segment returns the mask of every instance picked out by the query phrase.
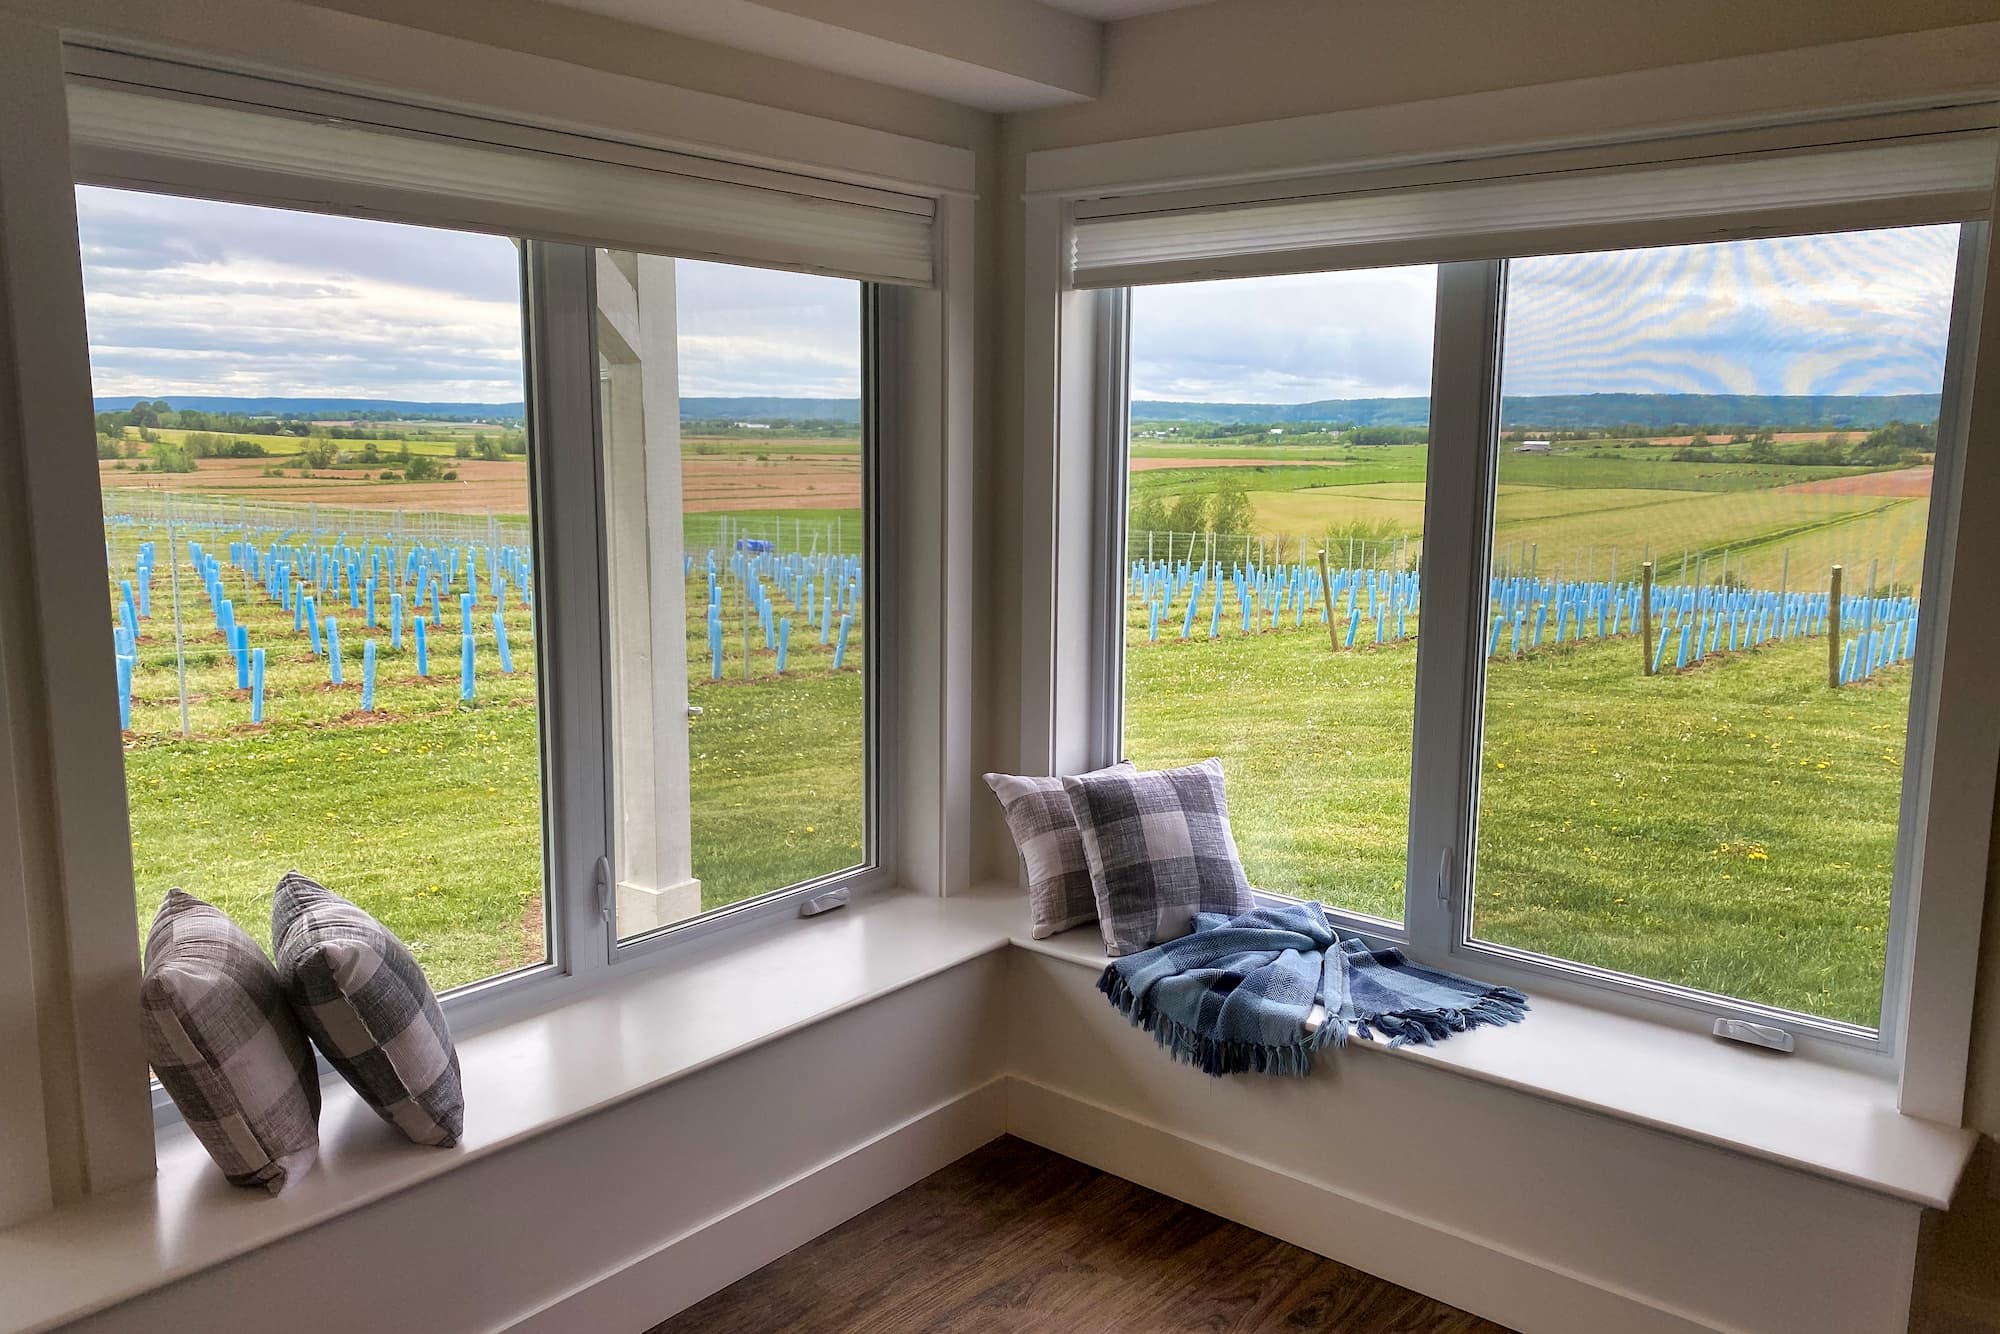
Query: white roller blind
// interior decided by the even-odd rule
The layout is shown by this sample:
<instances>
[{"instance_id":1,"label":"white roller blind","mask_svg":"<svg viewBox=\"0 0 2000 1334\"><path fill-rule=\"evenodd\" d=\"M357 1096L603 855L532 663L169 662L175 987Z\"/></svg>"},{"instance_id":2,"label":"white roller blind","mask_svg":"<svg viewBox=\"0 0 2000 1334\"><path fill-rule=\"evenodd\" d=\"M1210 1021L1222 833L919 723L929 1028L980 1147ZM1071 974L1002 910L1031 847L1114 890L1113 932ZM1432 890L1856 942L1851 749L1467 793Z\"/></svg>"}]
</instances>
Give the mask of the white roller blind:
<instances>
[{"instance_id":1,"label":"white roller blind","mask_svg":"<svg viewBox=\"0 0 2000 1334\"><path fill-rule=\"evenodd\" d=\"M71 146L79 178L99 183L141 186L435 225L916 285L933 283L933 203L931 199L558 133L355 99L330 116L328 92L300 89L300 109L252 104L73 78L69 93Z\"/></svg>"},{"instance_id":2,"label":"white roller blind","mask_svg":"<svg viewBox=\"0 0 2000 1334\"><path fill-rule=\"evenodd\" d=\"M1143 196L1080 205L1073 232L1073 281L1079 287L1110 287L1226 276L1487 258L1690 242L1804 230L1837 230L1983 218L1988 211L1994 180L1996 140L1988 133L1966 133L1879 144L1649 166L1516 175L1200 207L1179 207Z\"/></svg>"}]
</instances>

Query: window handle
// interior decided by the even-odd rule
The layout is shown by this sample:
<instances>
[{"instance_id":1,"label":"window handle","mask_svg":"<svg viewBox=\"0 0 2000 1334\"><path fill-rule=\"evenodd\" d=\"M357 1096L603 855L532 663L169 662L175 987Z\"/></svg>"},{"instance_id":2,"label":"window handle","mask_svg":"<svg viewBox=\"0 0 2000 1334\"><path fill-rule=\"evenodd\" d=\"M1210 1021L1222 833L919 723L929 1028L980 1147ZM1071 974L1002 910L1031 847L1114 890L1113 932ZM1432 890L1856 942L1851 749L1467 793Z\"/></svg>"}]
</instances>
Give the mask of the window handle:
<instances>
[{"instance_id":1,"label":"window handle","mask_svg":"<svg viewBox=\"0 0 2000 1334\"><path fill-rule=\"evenodd\" d=\"M596 860L594 872L594 885L597 903L602 919L607 923L611 922L612 912L611 883L608 856L601 856Z\"/></svg>"},{"instance_id":2,"label":"window handle","mask_svg":"<svg viewBox=\"0 0 2000 1334\"><path fill-rule=\"evenodd\" d=\"M1438 899L1441 906L1449 909L1451 905L1450 882L1450 869L1454 848L1448 844L1441 852L1440 861L1437 874L1437 885Z\"/></svg>"}]
</instances>

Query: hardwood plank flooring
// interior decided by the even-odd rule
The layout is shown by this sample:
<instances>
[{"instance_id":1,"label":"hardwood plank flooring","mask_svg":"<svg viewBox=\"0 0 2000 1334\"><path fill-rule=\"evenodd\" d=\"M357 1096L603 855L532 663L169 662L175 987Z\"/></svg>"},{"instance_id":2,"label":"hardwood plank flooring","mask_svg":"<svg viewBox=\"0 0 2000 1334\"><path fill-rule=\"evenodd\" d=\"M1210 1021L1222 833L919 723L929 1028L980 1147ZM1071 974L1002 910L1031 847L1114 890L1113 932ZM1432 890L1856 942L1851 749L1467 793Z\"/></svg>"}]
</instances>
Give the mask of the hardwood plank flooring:
<instances>
[{"instance_id":1,"label":"hardwood plank flooring","mask_svg":"<svg viewBox=\"0 0 2000 1334\"><path fill-rule=\"evenodd\" d=\"M1064 1334L1315 1331L1331 1334L1509 1334L1495 1324L1008 1136L975 1152L655 1327L651 1334L767 1334L771 1331L902 1333L906 1331L1060 1331Z\"/></svg>"}]
</instances>

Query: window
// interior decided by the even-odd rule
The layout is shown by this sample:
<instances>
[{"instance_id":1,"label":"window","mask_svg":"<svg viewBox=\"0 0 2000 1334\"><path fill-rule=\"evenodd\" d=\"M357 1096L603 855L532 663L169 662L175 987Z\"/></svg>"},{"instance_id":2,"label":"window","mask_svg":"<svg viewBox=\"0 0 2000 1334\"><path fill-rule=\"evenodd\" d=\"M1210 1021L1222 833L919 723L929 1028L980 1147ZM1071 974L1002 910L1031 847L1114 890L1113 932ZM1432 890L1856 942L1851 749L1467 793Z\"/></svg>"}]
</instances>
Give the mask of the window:
<instances>
[{"instance_id":1,"label":"window","mask_svg":"<svg viewBox=\"0 0 2000 1334\"><path fill-rule=\"evenodd\" d=\"M543 963L547 958L538 607L522 350L520 248L506 238L84 186L77 192L97 416L96 442L141 936L170 886L217 903L258 940L268 939L271 887L296 867L373 912L406 941L440 991Z\"/></svg>"},{"instance_id":2,"label":"window","mask_svg":"<svg viewBox=\"0 0 2000 1334\"><path fill-rule=\"evenodd\" d=\"M1918 798L1904 771L1930 744L1921 707L1942 533L1955 453L1952 369L1967 231L1954 222L1399 268L1152 284L1094 308L1126 326L1123 609L1114 646L1124 755L1147 767L1221 755L1245 866L1260 890L1325 902L1358 928L1438 963L1524 982L1602 986L1888 1053L1906 944Z\"/></svg>"},{"instance_id":3,"label":"window","mask_svg":"<svg viewBox=\"0 0 2000 1334\"><path fill-rule=\"evenodd\" d=\"M622 939L869 863L867 610L871 597L867 431L862 416L862 284L850 280L602 250L597 256L598 338L611 615L618 936Z\"/></svg>"},{"instance_id":4,"label":"window","mask_svg":"<svg viewBox=\"0 0 2000 1334\"><path fill-rule=\"evenodd\" d=\"M1502 428L1491 552L1483 742L1471 931L1474 940L1872 1029L1881 1018L1904 771L1960 228L1946 225L1513 260L1507 267Z\"/></svg>"},{"instance_id":5,"label":"window","mask_svg":"<svg viewBox=\"0 0 2000 1334\"><path fill-rule=\"evenodd\" d=\"M1125 756L1147 768L1223 758L1228 779L1232 827L1254 885L1399 923L1404 913L1435 280L1432 267L1147 286L1132 292L1123 724Z\"/></svg>"},{"instance_id":6,"label":"window","mask_svg":"<svg viewBox=\"0 0 2000 1334\"><path fill-rule=\"evenodd\" d=\"M540 576L552 540L589 590L596 520L543 532L542 425L565 404L535 402L523 360L524 262L591 257L610 683L612 914L618 941L871 864L868 639L873 587L862 385L862 285L858 281L80 186L104 518L141 933L173 884L216 902L262 940L272 884L295 866L366 907L404 938L441 991L554 961L543 755L557 742L590 751L590 738L545 736L543 645L562 642L551 620L567 585ZM575 358L575 333L530 310L549 362Z\"/></svg>"}]
</instances>

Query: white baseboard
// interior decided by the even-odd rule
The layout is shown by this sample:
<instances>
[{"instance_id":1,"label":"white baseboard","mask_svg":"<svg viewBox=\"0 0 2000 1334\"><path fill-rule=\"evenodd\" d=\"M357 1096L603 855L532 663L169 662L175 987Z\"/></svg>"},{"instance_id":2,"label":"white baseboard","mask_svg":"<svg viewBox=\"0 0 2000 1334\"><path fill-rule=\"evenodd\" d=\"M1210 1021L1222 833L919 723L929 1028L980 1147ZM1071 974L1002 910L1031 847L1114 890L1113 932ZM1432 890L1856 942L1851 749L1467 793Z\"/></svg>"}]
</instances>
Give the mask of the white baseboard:
<instances>
[{"instance_id":1,"label":"white baseboard","mask_svg":"<svg viewBox=\"0 0 2000 1334\"><path fill-rule=\"evenodd\" d=\"M1515 1329L1550 1334L1723 1334L1726 1328L1675 1312L1589 1277L1558 1270L1486 1238L1475 1237L1266 1165L1239 1154L1014 1075L1007 1080L1006 1131L1029 1142Z\"/></svg>"},{"instance_id":2,"label":"white baseboard","mask_svg":"<svg viewBox=\"0 0 2000 1334\"><path fill-rule=\"evenodd\" d=\"M911 1185L1006 1131L1008 1096L1006 1077L997 1077L960 1096L909 1119L724 1214L689 1229L649 1251L627 1259L531 1313L502 1327L509 1334L567 1334L586 1329L611 1334L638 1334Z\"/></svg>"}]
</instances>

